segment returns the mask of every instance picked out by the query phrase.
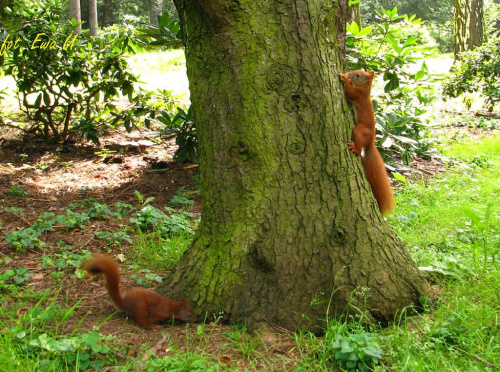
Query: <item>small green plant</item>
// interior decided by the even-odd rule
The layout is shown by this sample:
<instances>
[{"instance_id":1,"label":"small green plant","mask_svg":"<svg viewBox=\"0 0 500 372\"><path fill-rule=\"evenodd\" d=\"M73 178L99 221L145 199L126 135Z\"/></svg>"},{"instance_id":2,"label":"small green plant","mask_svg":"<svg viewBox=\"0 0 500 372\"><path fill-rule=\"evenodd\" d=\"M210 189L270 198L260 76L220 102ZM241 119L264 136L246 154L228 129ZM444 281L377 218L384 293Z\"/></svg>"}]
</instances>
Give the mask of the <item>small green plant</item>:
<instances>
[{"instance_id":1,"label":"small green plant","mask_svg":"<svg viewBox=\"0 0 500 372\"><path fill-rule=\"evenodd\" d=\"M130 211L135 209L133 205L127 203L115 202L114 204L115 210L115 214L123 217L124 216L128 216L130 212Z\"/></svg>"},{"instance_id":2,"label":"small green plant","mask_svg":"<svg viewBox=\"0 0 500 372\"><path fill-rule=\"evenodd\" d=\"M181 208L188 209L192 207L194 203L192 192L181 188L181 189L176 190L175 195L169 202L169 204L175 207Z\"/></svg>"},{"instance_id":3,"label":"small green plant","mask_svg":"<svg viewBox=\"0 0 500 372\"><path fill-rule=\"evenodd\" d=\"M107 148L103 148L98 151L95 151L94 154L95 155L104 159L105 158L111 155L117 154L115 150L111 150ZM95 201L95 198L94 199Z\"/></svg>"},{"instance_id":4,"label":"small green plant","mask_svg":"<svg viewBox=\"0 0 500 372\"><path fill-rule=\"evenodd\" d=\"M151 197L145 198L139 191L135 190L135 194L137 198L139 204L139 208L143 208L148 205L153 201L154 201L154 197Z\"/></svg>"},{"instance_id":5,"label":"small green plant","mask_svg":"<svg viewBox=\"0 0 500 372\"><path fill-rule=\"evenodd\" d=\"M121 217L121 215L116 213L113 213L110 209L106 204L101 204L96 202L91 205L87 211L89 217L91 218L98 219L119 218Z\"/></svg>"},{"instance_id":6,"label":"small green plant","mask_svg":"<svg viewBox=\"0 0 500 372\"><path fill-rule=\"evenodd\" d=\"M152 227L159 227L167 218L166 214L157 208L149 204L147 204L139 210L133 213L130 221L133 225L137 226L141 231L145 231Z\"/></svg>"},{"instance_id":7,"label":"small green plant","mask_svg":"<svg viewBox=\"0 0 500 372\"><path fill-rule=\"evenodd\" d=\"M373 334L369 333L359 333L357 334L348 334L344 336L340 335L329 345L334 354L333 357L335 362L344 369L348 371L369 371L382 360L383 352L379 345L375 340Z\"/></svg>"},{"instance_id":8,"label":"small green plant","mask_svg":"<svg viewBox=\"0 0 500 372\"><path fill-rule=\"evenodd\" d=\"M231 342L230 346L234 347L241 353L244 358L248 359L258 354L257 348L264 345L261 339L256 336L249 335L245 326L240 327L234 326L230 331L224 332L224 336Z\"/></svg>"},{"instance_id":9,"label":"small green plant","mask_svg":"<svg viewBox=\"0 0 500 372\"><path fill-rule=\"evenodd\" d=\"M76 202L71 202L68 207L77 209L83 207L91 219L100 219L117 218L119 219L129 214L129 211L135 208L130 204L118 202L114 202L114 212L108 205L104 204L98 203L95 198L89 198Z\"/></svg>"},{"instance_id":10,"label":"small green plant","mask_svg":"<svg viewBox=\"0 0 500 372\"><path fill-rule=\"evenodd\" d=\"M91 368L94 370L99 370L103 368L105 364L104 357L110 352L110 348L101 342L103 338L99 333L95 332L84 333L74 336L53 336L48 333L30 334L23 332L18 332L17 336L19 340L23 345L26 352L43 356L44 360L41 364L42 371L46 368L64 368L64 366L73 366L74 370L82 371Z\"/></svg>"},{"instance_id":11,"label":"small green plant","mask_svg":"<svg viewBox=\"0 0 500 372\"><path fill-rule=\"evenodd\" d=\"M10 207L4 206L2 210L12 215L19 216L23 216L24 214L25 208L19 207Z\"/></svg>"},{"instance_id":12,"label":"small green plant","mask_svg":"<svg viewBox=\"0 0 500 372\"><path fill-rule=\"evenodd\" d=\"M55 221L62 225L66 226L68 230L74 228L86 229L86 223L90 221L90 216L86 213L82 213L74 212L70 209L67 209L64 215L56 215Z\"/></svg>"},{"instance_id":13,"label":"small green plant","mask_svg":"<svg viewBox=\"0 0 500 372\"><path fill-rule=\"evenodd\" d=\"M491 234L492 226L492 205L490 202L486 207L484 217L482 217L472 210L468 209L464 210L465 215L471 220L468 223L470 230L468 230L468 239L472 246L473 260L476 271L482 275L487 274L488 262L495 262L496 256L499 252L498 244L500 240L498 236L494 236ZM493 236L493 240L497 240L494 245L489 239L489 236Z\"/></svg>"},{"instance_id":14,"label":"small green plant","mask_svg":"<svg viewBox=\"0 0 500 372\"><path fill-rule=\"evenodd\" d=\"M192 241L192 235L186 232L182 232L178 234L165 235L160 231L154 230L151 232L144 232L138 231L138 235L135 239L131 248L134 258L134 262L139 262L141 266L152 268L159 272L164 272L170 269L176 265L178 261Z\"/></svg>"},{"instance_id":15,"label":"small green plant","mask_svg":"<svg viewBox=\"0 0 500 372\"><path fill-rule=\"evenodd\" d=\"M175 137L178 148L175 153L174 158L179 164L188 161L194 163L198 163L198 146L196 130L192 107L189 107L187 112L178 107L177 110L177 114L173 115L166 111L162 111L160 115L155 120L166 127L160 131L165 139L170 139Z\"/></svg>"},{"instance_id":16,"label":"small green plant","mask_svg":"<svg viewBox=\"0 0 500 372\"><path fill-rule=\"evenodd\" d=\"M178 234L182 232L186 232L190 234L194 233L189 219L194 216L190 213L182 210L178 212L175 209L167 207L165 208L168 213L168 215L159 209L149 204L152 199L151 197L144 202L142 202L143 197L136 191L140 195L139 202L144 205L141 209L133 213L130 222L137 227L140 231L144 232L150 229L154 229L165 235L170 234Z\"/></svg>"},{"instance_id":17,"label":"small green plant","mask_svg":"<svg viewBox=\"0 0 500 372\"><path fill-rule=\"evenodd\" d=\"M52 231L54 222L54 213L50 212L45 212L39 216L36 222L31 226L23 230L15 230L5 236L6 242L13 246L16 250L21 251L27 249L39 248L45 244L38 238L48 231Z\"/></svg>"},{"instance_id":18,"label":"small green plant","mask_svg":"<svg viewBox=\"0 0 500 372\"><path fill-rule=\"evenodd\" d=\"M126 232L122 231L115 232L105 231L99 231L95 233L96 238L104 240L108 245L113 246L120 246L122 242L126 242L130 244L134 243L133 242L131 238Z\"/></svg>"},{"instance_id":19,"label":"small green plant","mask_svg":"<svg viewBox=\"0 0 500 372\"><path fill-rule=\"evenodd\" d=\"M179 352L174 355L156 359L150 359L144 364L148 367L147 371L156 371L160 370L167 371L179 371L202 372L210 372L219 371L222 369L216 362L212 361L207 357L201 356L197 353L191 352Z\"/></svg>"},{"instance_id":20,"label":"small green plant","mask_svg":"<svg viewBox=\"0 0 500 372\"><path fill-rule=\"evenodd\" d=\"M12 246L15 250L19 251L23 251L26 249L32 249L39 248L44 245L44 242L39 239L41 233L35 229L31 227L23 230L15 230L6 235L5 241Z\"/></svg>"},{"instance_id":21,"label":"small green plant","mask_svg":"<svg viewBox=\"0 0 500 372\"><path fill-rule=\"evenodd\" d=\"M451 316L446 318L438 324L429 332L430 340L436 343L448 345L453 346L459 344L461 338L466 338L467 329L462 323L456 316Z\"/></svg>"},{"instance_id":22,"label":"small green plant","mask_svg":"<svg viewBox=\"0 0 500 372\"><path fill-rule=\"evenodd\" d=\"M161 283L163 280L163 278L156 274L151 272L151 270L147 269L141 269L136 273L131 275L131 276L135 281L137 285L142 286L150 286L152 282ZM139 265L129 265L129 268L133 269L137 269Z\"/></svg>"},{"instance_id":23,"label":"small green plant","mask_svg":"<svg viewBox=\"0 0 500 372\"><path fill-rule=\"evenodd\" d=\"M61 253L54 253L50 256L42 256L42 263L41 267L45 269L49 268L54 270L50 274L51 278L57 281L59 281L64 274L66 269L71 268L75 270L73 276L80 279L85 275L85 270L81 268L82 263L91 257L90 253L86 250L82 250L78 252L72 252L70 246L61 241L56 244L61 248Z\"/></svg>"},{"instance_id":24,"label":"small green plant","mask_svg":"<svg viewBox=\"0 0 500 372\"><path fill-rule=\"evenodd\" d=\"M25 191L23 189L22 185L13 185L9 191L8 192L9 195L16 196L25 196L27 195Z\"/></svg>"},{"instance_id":25,"label":"small green plant","mask_svg":"<svg viewBox=\"0 0 500 372\"><path fill-rule=\"evenodd\" d=\"M9 269L0 274L0 285L2 285L7 284L11 282L15 283L16 285L20 285L28 281L29 281L31 275L28 273L28 269L26 268L17 268L13 269Z\"/></svg>"}]
</instances>

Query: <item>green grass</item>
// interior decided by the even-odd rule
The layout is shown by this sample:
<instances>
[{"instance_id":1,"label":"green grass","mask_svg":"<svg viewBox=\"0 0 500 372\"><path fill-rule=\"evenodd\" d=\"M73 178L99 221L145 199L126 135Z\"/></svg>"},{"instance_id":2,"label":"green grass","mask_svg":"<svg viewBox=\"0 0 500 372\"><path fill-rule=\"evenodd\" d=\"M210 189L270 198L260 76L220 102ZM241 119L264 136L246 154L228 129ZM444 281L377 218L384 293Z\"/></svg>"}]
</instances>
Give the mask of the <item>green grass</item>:
<instances>
[{"instance_id":1,"label":"green grass","mask_svg":"<svg viewBox=\"0 0 500 372\"><path fill-rule=\"evenodd\" d=\"M500 218L499 214L500 186L500 142L498 134L475 142L463 143L451 147L446 155L464 162L438 178L405 187L397 198L397 212L390 222L406 244L418 265L430 269L429 278L436 292L436 298L422 315L406 319L402 325L396 325L382 332L388 366L379 368L384 371L390 366L400 371L490 371L492 365L500 366L500 320L497 313L500 308L500 249L499 244ZM475 225L472 221L471 210L479 217ZM487 265L475 265L475 255ZM490 217L486 218L488 204Z\"/></svg>"},{"instance_id":2,"label":"green grass","mask_svg":"<svg viewBox=\"0 0 500 372\"><path fill-rule=\"evenodd\" d=\"M470 211L474 213L484 220L489 204L492 214L485 235L492 236L500 230L499 203L493 201L500 200L500 185L499 181L500 165L500 139L498 135L482 139L479 143L466 143L452 146L446 155L464 162L455 166L453 170L437 178L407 186L400 192L397 198L396 214L390 219L390 223L405 243L419 265L426 266L440 260L449 260L469 268L473 259L474 242L478 240L478 228L471 224ZM495 247L492 242L491 250L498 254L498 239Z\"/></svg>"},{"instance_id":3,"label":"green grass","mask_svg":"<svg viewBox=\"0 0 500 372\"><path fill-rule=\"evenodd\" d=\"M192 241L193 235L186 232L180 232L179 234L167 236L158 231L143 233L138 230L138 234L133 244L130 252L132 260L140 266L149 268L160 272L164 272L173 268Z\"/></svg>"},{"instance_id":4,"label":"green grass","mask_svg":"<svg viewBox=\"0 0 500 372\"><path fill-rule=\"evenodd\" d=\"M28 287L23 289L10 285L1 285L0 299L4 305L7 299L13 297L18 301L0 307L0 327L2 331L0 335L0 364L3 371L69 371L102 368L105 364L116 360L108 354L110 350L105 337L96 332L81 333L77 331L68 334L67 322L79 304L69 305L65 303L60 303L58 297L59 291L49 295L49 291L37 292Z\"/></svg>"}]
</instances>

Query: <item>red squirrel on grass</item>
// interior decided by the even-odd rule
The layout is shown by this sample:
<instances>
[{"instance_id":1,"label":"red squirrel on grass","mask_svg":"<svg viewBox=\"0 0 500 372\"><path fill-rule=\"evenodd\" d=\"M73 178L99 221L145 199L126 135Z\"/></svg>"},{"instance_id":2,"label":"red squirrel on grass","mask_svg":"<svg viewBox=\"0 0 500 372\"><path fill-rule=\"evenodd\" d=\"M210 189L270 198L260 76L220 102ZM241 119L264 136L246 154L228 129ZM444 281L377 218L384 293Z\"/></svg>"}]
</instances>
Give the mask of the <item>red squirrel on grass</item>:
<instances>
[{"instance_id":1,"label":"red squirrel on grass","mask_svg":"<svg viewBox=\"0 0 500 372\"><path fill-rule=\"evenodd\" d=\"M192 322L196 320L196 315L192 308L188 305L185 299L178 301L174 301L151 290L140 288L135 289L129 292L126 296L122 297L119 287L120 277L118 265L113 258L107 255L96 253L90 261L85 264L85 268L89 273L96 274L104 273L106 280L106 287L111 298L117 307L129 314L141 327L152 327L155 323L166 319L173 318L186 322Z\"/></svg>"},{"instance_id":2,"label":"red squirrel on grass","mask_svg":"<svg viewBox=\"0 0 500 372\"><path fill-rule=\"evenodd\" d=\"M356 70L343 74L339 74L346 87L346 97L355 105L357 123L353 131L354 141L349 141L348 144L352 152L362 155L363 164L366 176L371 186L372 191L382 214L388 214L394 211L394 201L392 191L383 160L375 145L375 119L372 101L370 95L374 73L361 70Z\"/></svg>"}]
</instances>

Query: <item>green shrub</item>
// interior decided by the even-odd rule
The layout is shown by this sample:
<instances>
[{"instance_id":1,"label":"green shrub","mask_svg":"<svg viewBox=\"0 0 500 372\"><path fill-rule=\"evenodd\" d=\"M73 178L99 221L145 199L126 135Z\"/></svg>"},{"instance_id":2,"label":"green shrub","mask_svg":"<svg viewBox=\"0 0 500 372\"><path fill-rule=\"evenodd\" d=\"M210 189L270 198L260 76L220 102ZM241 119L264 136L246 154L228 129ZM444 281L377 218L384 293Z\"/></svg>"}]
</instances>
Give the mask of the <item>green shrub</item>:
<instances>
[{"instance_id":1,"label":"green shrub","mask_svg":"<svg viewBox=\"0 0 500 372\"><path fill-rule=\"evenodd\" d=\"M348 66L349 70L362 69L376 72L378 76L382 76L384 83L384 92L378 95L374 101L377 123L377 136L383 153L399 154L406 164L416 155L429 155L431 144L428 139L429 124L421 118L426 111L424 107L432 102L435 98L433 89L434 77L430 75L425 59L435 54L435 48L426 46L427 41L420 30L422 22L414 16L399 15L396 8L389 10L383 9L378 13L380 21L372 26L361 28L354 22L347 25L347 40Z\"/></svg>"},{"instance_id":2,"label":"green shrub","mask_svg":"<svg viewBox=\"0 0 500 372\"><path fill-rule=\"evenodd\" d=\"M443 93L450 97L457 97L465 93L470 93L481 92L485 97L487 106L491 111L500 100L500 37L494 37L486 43L472 51L466 52L460 55L460 59L455 63L447 80L443 86Z\"/></svg>"},{"instance_id":3,"label":"green shrub","mask_svg":"<svg viewBox=\"0 0 500 372\"><path fill-rule=\"evenodd\" d=\"M70 21L63 23L64 8L61 0L50 0L45 2L39 2L29 7L22 8L11 16L22 19L22 25L17 32L3 33L0 42L13 43L7 53L7 73L14 77L19 93L19 101L30 123L21 128L27 133L38 133L48 141L63 142L71 137L84 136L96 143L103 129L105 118L101 115L116 111L116 105L112 102L121 94L136 104L131 112L138 114L145 114L144 109L140 103L144 95L135 95L134 83L138 82L135 75L127 71L127 63L123 53L133 51L130 40L131 30L119 30L115 34L87 39L83 34L73 34L77 24ZM135 125L128 114L124 124L129 131ZM123 118L118 116L112 124L119 122Z\"/></svg>"},{"instance_id":4,"label":"green shrub","mask_svg":"<svg viewBox=\"0 0 500 372\"><path fill-rule=\"evenodd\" d=\"M156 119L156 121L166 126L162 129L160 131L164 138L168 139L175 138L178 146L174 158L178 163L189 161L193 163L198 163L198 144L195 124L194 120L192 107L190 107L187 112L181 108L177 108L177 114L173 115L164 110Z\"/></svg>"},{"instance_id":5,"label":"green shrub","mask_svg":"<svg viewBox=\"0 0 500 372\"><path fill-rule=\"evenodd\" d=\"M453 24L451 20L444 23L434 23L436 22L429 23L429 29L430 35L435 41L437 45L437 49L442 53L450 53L454 51L454 43Z\"/></svg>"},{"instance_id":6,"label":"green shrub","mask_svg":"<svg viewBox=\"0 0 500 372\"><path fill-rule=\"evenodd\" d=\"M130 219L131 223L139 228L139 230L143 232L153 228L163 235L174 234L185 232L192 234L194 233L189 219L193 216L191 213L184 211L177 212L172 208L167 207L166 210L170 213L168 215L159 209L149 204L134 213Z\"/></svg>"}]
</instances>

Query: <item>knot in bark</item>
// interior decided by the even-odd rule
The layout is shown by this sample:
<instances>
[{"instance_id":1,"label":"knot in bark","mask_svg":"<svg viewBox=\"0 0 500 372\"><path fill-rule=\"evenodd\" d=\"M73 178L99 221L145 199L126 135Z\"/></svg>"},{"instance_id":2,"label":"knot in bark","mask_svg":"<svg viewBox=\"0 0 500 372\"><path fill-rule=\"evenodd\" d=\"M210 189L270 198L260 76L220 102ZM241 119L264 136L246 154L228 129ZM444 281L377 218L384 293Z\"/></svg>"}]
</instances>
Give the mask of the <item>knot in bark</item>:
<instances>
[{"instance_id":1,"label":"knot in bark","mask_svg":"<svg viewBox=\"0 0 500 372\"><path fill-rule=\"evenodd\" d=\"M344 230L340 228L335 228L333 231L333 238L336 242L340 244L344 244L346 239Z\"/></svg>"},{"instance_id":2,"label":"knot in bark","mask_svg":"<svg viewBox=\"0 0 500 372\"><path fill-rule=\"evenodd\" d=\"M309 100L306 94L300 93L292 93L287 99L284 104L284 108L288 111L291 112L295 112L303 110L309 106Z\"/></svg>"},{"instance_id":3,"label":"knot in bark","mask_svg":"<svg viewBox=\"0 0 500 372\"><path fill-rule=\"evenodd\" d=\"M292 138L289 145L288 146L288 151L293 154L296 155L304 154L306 145L305 140L299 137L295 137L293 138Z\"/></svg>"},{"instance_id":4,"label":"knot in bark","mask_svg":"<svg viewBox=\"0 0 500 372\"><path fill-rule=\"evenodd\" d=\"M297 73L289 66L282 64L277 64L270 67L266 74L266 78L269 89L270 89L282 94L292 91L296 91L299 85L299 78Z\"/></svg>"},{"instance_id":5,"label":"knot in bark","mask_svg":"<svg viewBox=\"0 0 500 372\"><path fill-rule=\"evenodd\" d=\"M254 151L253 151L251 146L250 145L246 140L240 139L237 143L230 148L230 150L233 156L243 161L245 161L252 157L254 155Z\"/></svg>"}]
</instances>

